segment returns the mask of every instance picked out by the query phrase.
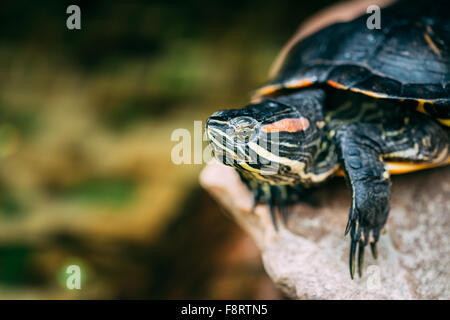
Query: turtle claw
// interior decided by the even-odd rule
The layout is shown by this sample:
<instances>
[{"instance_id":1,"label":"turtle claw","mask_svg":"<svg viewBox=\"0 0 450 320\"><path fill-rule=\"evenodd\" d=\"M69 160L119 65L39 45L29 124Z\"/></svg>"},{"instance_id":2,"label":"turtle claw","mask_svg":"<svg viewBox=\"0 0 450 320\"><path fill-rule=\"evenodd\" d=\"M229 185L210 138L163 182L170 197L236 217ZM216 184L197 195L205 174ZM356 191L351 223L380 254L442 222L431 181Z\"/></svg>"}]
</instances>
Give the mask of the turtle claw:
<instances>
[{"instance_id":1,"label":"turtle claw","mask_svg":"<svg viewBox=\"0 0 450 320\"><path fill-rule=\"evenodd\" d=\"M356 246L357 242L352 240L351 243L350 251L349 264L349 269L351 278L354 279L355 263L355 256Z\"/></svg>"},{"instance_id":2,"label":"turtle claw","mask_svg":"<svg viewBox=\"0 0 450 320\"><path fill-rule=\"evenodd\" d=\"M273 197L270 197L269 201L270 213L272 221L275 231L279 232L278 231L278 225L276 211L276 205L274 200Z\"/></svg>"},{"instance_id":3,"label":"turtle claw","mask_svg":"<svg viewBox=\"0 0 450 320\"><path fill-rule=\"evenodd\" d=\"M256 207L258 203L255 199L254 201L251 209L251 213L252 215L255 214Z\"/></svg>"},{"instance_id":4,"label":"turtle claw","mask_svg":"<svg viewBox=\"0 0 450 320\"><path fill-rule=\"evenodd\" d=\"M352 225L353 221L349 218L345 229L344 236L347 236L348 232L349 232Z\"/></svg>"},{"instance_id":5,"label":"turtle claw","mask_svg":"<svg viewBox=\"0 0 450 320\"><path fill-rule=\"evenodd\" d=\"M270 186L269 188L265 188L262 184L255 183L252 181L246 181L247 185L251 190L253 194L253 199L254 199L251 211L254 215L256 207L259 203L267 203L269 206L272 223L276 232L279 230L278 223L277 214L277 210L282 215L283 221L285 221L286 211L286 200L284 197L284 193L279 187L275 186Z\"/></svg>"},{"instance_id":6,"label":"turtle claw","mask_svg":"<svg viewBox=\"0 0 450 320\"><path fill-rule=\"evenodd\" d=\"M274 225L275 230L278 231L278 226L277 211L281 215L282 223L285 227L287 224L287 207L288 197L287 192L284 188L277 186L271 186L270 189L269 204L272 221Z\"/></svg>"},{"instance_id":7,"label":"turtle claw","mask_svg":"<svg viewBox=\"0 0 450 320\"><path fill-rule=\"evenodd\" d=\"M358 249L358 274L361 279L363 272L364 261L365 245L364 241L359 240L353 241L355 240L351 240L351 242L349 264L350 275L352 279L354 279L356 254L356 249Z\"/></svg>"},{"instance_id":8,"label":"turtle claw","mask_svg":"<svg viewBox=\"0 0 450 320\"><path fill-rule=\"evenodd\" d=\"M356 255L356 251L358 251L358 274L361 278L363 274L364 259L365 251L366 244L370 243L371 252L374 259L378 258L377 242L379 238L380 231L376 228L365 227L360 225L359 220L356 215L351 212L349 220L346 230L345 234L350 233L350 250L349 263L350 275L352 279L354 279ZM373 238L370 237L371 233Z\"/></svg>"},{"instance_id":9,"label":"turtle claw","mask_svg":"<svg viewBox=\"0 0 450 320\"><path fill-rule=\"evenodd\" d=\"M359 241L358 261L358 274L360 278L362 277L364 261L365 244L363 241Z\"/></svg>"},{"instance_id":10,"label":"turtle claw","mask_svg":"<svg viewBox=\"0 0 450 320\"><path fill-rule=\"evenodd\" d=\"M271 218L275 231L279 231L279 222L278 213L281 217L281 221L283 225L287 225L288 209L289 203L294 200L294 197L299 195L301 191L296 188L289 189L285 186L274 186L266 184L262 184L254 181L246 179L241 175L243 181L251 191L253 195L253 204L250 213L255 214L256 206L261 203L265 203L269 205Z\"/></svg>"},{"instance_id":11,"label":"turtle claw","mask_svg":"<svg viewBox=\"0 0 450 320\"><path fill-rule=\"evenodd\" d=\"M348 221L345 234L348 234L349 230L350 231L351 241L350 245L349 266L350 275L352 279L354 279L355 265L355 257L356 249L358 244L358 240L357 235L358 233L356 229L358 228L358 222L353 219L352 218L352 212L351 210L349 221Z\"/></svg>"},{"instance_id":12,"label":"turtle claw","mask_svg":"<svg viewBox=\"0 0 450 320\"><path fill-rule=\"evenodd\" d=\"M252 214L254 214L256 209L256 206L260 203L264 196L264 193L260 185L256 184L257 185L252 187L247 184L251 190L253 194L253 203L251 211Z\"/></svg>"},{"instance_id":13,"label":"turtle claw","mask_svg":"<svg viewBox=\"0 0 450 320\"><path fill-rule=\"evenodd\" d=\"M350 214L349 223L348 221L345 234L350 233L351 239L350 250L349 263L350 275L352 279L354 279L356 255L356 251L358 251L358 273L359 277L362 277L363 271L364 259L365 247L367 243L366 239L368 235L364 228L364 234L362 235L360 224L356 218L357 215L352 210Z\"/></svg>"},{"instance_id":14,"label":"turtle claw","mask_svg":"<svg viewBox=\"0 0 450 320\"><path fill-rule=\"evenodd\" d=\"M371 250L373 258L376 259L378 258L378 255L377 242L373 241L375 242L371 242L370 245Z\"/></svg>"},{"instance_id":15,"label":"turtle claw","mask_svg":"<svg viewBox=\"0 0 450 320\"><path fill-rule=\"evenodd\" d=\"M285 201L283 199L282 202L280 204L280 211L283 223L286 227L288 222L287 218L288 216L287 209L287 205Z\"/></svg>"},{"instance_id":16,"label":"turtle claw","mask_svg":"<svg viewBox=\"0 0 450 320\"><path fill-rule=\"evenodd\" d=\"M356 220L357 220L357 214L353 208L350 210L349 217L345 230L344 234L346 237L350 230L353 230L357 224L358 224Z\"/></svg>"}]
</instances>

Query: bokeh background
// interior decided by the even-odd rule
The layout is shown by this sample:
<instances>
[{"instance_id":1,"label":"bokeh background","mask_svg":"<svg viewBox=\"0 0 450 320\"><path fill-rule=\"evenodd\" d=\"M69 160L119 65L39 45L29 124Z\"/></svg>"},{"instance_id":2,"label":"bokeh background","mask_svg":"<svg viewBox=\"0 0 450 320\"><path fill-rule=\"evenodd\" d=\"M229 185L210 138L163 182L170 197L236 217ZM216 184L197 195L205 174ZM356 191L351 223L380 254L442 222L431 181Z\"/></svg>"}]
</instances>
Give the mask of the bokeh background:
<instances>
[{"instance_id":1,"label":"bokeh background","mask_svg":"<svg viewBox=\"0 0 450 320\"><path fill-rule=\"evenodd\" d=\"M332 2L328 0L302 1L223 0L217 1L178 0L174 1L42 1L9 0L0 2L0 298L21 299L27 298L52 299L176 298L273 299L283 298L265 274L254 244L221 210L198 184L198 175L203 165L176 165L171 162L171 150L176 143L170 140L173 130L183 127L193 132L194 120L204 120L217 109L245 105L251 92L265 81L270 65L283 45L295 31L303 19ZM65 267L75 263L82 267L82 290L68 290L65 286ZM71 4L80 5L82 30L66 29L66 7Z\"/></svg>"}]
</instances>

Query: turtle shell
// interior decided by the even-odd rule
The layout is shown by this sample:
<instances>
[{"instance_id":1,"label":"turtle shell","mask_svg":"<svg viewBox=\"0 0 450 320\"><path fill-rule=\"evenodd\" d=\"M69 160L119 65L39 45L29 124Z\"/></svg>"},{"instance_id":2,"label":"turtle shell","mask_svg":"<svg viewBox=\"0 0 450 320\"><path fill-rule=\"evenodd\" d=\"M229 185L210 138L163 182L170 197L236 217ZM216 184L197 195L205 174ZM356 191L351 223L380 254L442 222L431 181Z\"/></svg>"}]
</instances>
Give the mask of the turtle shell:
<instances>
[{"instance_id":1,"label":"turtle shell","mask_svg":"<svg viewBox=\"0 0 450 320\"><path fill-rule=\"evenodd\" d=\"M422 110L439 118L450 119L450 4L445 0L426 1L417 0L413 1L401 1L381 10L381 29L368 29L367 24L368 14L347 22L333 24L301 40L292 46L274 79L257 91L255 97L259 98L276 93L283 89L301 88L315 84L326 84L339 89L355 91L373 97L417 101Z\"/></svg>"}]
</instances>

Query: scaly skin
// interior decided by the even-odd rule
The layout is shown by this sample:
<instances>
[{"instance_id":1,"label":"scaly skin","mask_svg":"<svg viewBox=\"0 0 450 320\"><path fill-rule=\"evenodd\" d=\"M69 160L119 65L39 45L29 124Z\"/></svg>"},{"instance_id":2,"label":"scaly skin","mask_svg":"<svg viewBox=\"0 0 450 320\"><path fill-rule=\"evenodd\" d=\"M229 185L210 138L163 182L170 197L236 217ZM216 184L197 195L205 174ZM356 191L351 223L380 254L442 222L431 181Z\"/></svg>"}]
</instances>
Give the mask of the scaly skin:
<instances>
[{"instance_id":1,"label":"scaly skin","mask_svg":"<svg viewBox=\"0 0 450 320\"><path fill-rule=\"evenodd\" d=\"M255 202L265 201L270 205L273 220L276 226L275 209L278 205L283 212L298 187L307 187L324 181L336 173L339 168L343 169L352 191L352 200L345 234L350 233L350 275L354 276L356 251L358 251L358 272L361 277L362 272L365 246L370 242L373 255L377 255L376 244L388 217L390 196L390 177L385 164L386 160L406 161L420 163L446 163L449 156L450 135L448 129L429 117L407 108L399 102L369 98L363 95L330 89L326 92L321 89L304 89L291 94L272 98L239 110L225 110L214 114L208 120L206 130L214 150L219 154L223 153L230 158L223 158L224 163L236 167L255 196ZM252 122L246 129L243 141L241 131L242 119ZM267 142L272 139L277 148L267 148ZM263 163L260 158L271 159L270 163ZM264 174L263 170L271 169L271 175Z\"/></svg>"}]
</instances>

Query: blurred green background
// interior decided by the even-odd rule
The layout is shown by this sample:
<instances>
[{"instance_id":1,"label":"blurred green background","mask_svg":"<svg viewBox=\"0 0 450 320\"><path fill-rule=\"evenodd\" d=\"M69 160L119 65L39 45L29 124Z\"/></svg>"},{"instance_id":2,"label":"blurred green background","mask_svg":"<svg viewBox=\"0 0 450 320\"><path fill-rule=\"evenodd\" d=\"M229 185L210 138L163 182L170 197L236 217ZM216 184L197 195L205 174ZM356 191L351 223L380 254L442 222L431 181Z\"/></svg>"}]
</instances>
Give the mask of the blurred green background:
<instances>
[{"instance_id":1,"label":"blurred green background","mask_svg":"<svg viewBox=\"0 0 450 320\"><path fill-rule=\"evenodd\" d=\"M250 240L197 184L202 165L176 165L171 162L171 149L176 143L170 140L171 132L179 127L193 131L193 120L203 120L220 108L247 104L251 92L265 81L270 65L283 45L295 31L303 19L329 4L330 0L300 1L229 0L225 1L35 1L13 0L0 3L0 298L24 299L109 298L233 298L238 299L283 298L264 273L256 248ZM82 290L65 289L65 269L70 263L82 266ZM68 30L66 9L72 3L81 7L81 30Z\"/></svg>"}]
</instances>

